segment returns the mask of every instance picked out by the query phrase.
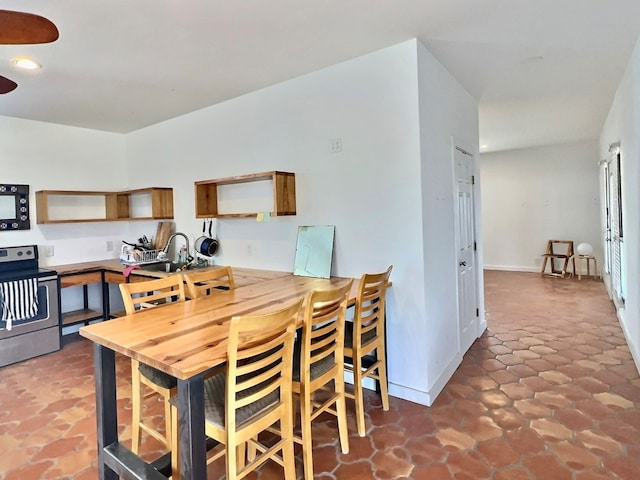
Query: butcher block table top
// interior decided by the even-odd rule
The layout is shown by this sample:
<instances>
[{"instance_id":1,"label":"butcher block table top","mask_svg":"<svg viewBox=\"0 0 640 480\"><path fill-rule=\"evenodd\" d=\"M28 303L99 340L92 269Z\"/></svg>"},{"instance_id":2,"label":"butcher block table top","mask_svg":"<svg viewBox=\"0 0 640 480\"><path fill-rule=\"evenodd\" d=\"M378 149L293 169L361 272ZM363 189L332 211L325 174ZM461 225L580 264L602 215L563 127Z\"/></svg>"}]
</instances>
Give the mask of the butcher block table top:
<instances>
[{"instance_id":1,"label":"butcher block table top","mask_svg":"<svg viewBox=\"0 0 640 480\"><path fill-rule=\"evenodd\" d=\"M248 270L248 277L243 276L243 269L233 268L234 279L240 286L233 290L217 292L209 297L170 304L159 308L147 309L134 314L80 328L81 335L101 345L163 371L175 377L183 380L205 371L223 362L226 358L228 331L231 316L264 313L284 307L313 290L342 286L351 279L335 277L329 279L295 276L290 273ZM357 290L356 280L350 295L350 303L354 303Z\"/></svg>"}]
</instances>

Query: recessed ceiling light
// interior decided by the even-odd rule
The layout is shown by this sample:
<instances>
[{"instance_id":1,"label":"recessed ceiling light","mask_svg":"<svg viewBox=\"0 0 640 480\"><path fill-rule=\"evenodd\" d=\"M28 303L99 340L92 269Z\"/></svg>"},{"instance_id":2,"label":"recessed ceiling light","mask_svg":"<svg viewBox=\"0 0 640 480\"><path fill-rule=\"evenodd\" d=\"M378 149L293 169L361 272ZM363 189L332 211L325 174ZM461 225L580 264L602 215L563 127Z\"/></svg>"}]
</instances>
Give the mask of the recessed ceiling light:
<instances>
[{"instance_id":1,"label":"recessed ceiling light","mask_svg":"<svg viewBox=\"0 0 640 480\"><path fill-rule=\"evenodd\" d=\"M24 69L32 70L41 68L41 65L30 59L26 58L19 58L14 60L14 64L18 67Z\"/></svg>"},{"instance_id":2,"label":"recessed ceiling light","mask_svg":"<svg viewBox=\"0 0 640 480\"><path fill-rule=\"evenodd\" d=\"M481 150L482 149L485 149L489 147L487 146L489 145L484 144L480 145Z\"/></svg>"}]
</instances>

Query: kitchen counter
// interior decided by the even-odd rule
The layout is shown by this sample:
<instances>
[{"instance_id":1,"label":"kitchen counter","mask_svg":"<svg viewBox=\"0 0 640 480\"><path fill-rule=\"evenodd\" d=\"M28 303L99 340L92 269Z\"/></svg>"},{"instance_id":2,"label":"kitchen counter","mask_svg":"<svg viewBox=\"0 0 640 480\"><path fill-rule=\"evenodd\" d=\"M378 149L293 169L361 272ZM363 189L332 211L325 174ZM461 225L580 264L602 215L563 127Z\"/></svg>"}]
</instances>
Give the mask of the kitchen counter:
<instances>
[{"instance_id":1,"label":"kitchen counter","mask_svg":"<svg viewBox=\"0 0 640 480\"><path fill-rule=\"evenodd\" d=\"M112 311L110 299L110 285L155 278L161 278L183 272L169 272L150 270L145 270L144 265L140 265L141 268L132 270L128 279L124 277L123 272L129 266L120 263L119 259L106 259L104 260L56 265L46 267L57 271L60 278L60 285L63 290L69 287L82 287L82 308L70 310L61 309L61 328L71 325L100 319L105 320L123 315L124 312ZM291 272L272 271L238 267L232 267L236 288L292 275ZM91 302L88 287L91 283L100 285L101 304L98 308L95 293ZM215 266L199 267L191 271L203 271L221 268L220 264ZM116 306L117 310L121 306Z\"/></svg>"},{"instance_id":2,"label":"kitchen counter","mask_svg":"<svg viewBox=\"0 0 640 480\"><path fill-rule=\"evenodd\" d=\"M57 271L60 276L77 274L101 270L117 273L123 273L128 266L121 264L118 259L107 259L95 261L58 265L46 267ZM238 287L253 284L262 281L274 279L283 276L291 275L291 272L255 269L239 267L232 267L236 286ZM131 271L131 276L140 276L154 278L160 278L183 272L175 272L169 273L158 271L152 271L144 270L144 265L140 265L141 269L135 269ZM218 268L222 265L216 265L207 267L198 267L196 271L204 271Z\"/></svg>"}]
</instances>

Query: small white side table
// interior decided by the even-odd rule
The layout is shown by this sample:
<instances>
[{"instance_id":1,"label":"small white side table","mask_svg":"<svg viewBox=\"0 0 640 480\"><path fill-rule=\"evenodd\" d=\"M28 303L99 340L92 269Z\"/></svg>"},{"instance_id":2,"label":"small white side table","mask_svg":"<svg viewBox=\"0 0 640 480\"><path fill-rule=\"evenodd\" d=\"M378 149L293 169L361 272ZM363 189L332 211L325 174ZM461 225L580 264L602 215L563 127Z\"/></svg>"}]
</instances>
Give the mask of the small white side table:
<instances>
[{"instance_id":1,"label":"small white side table","mask_svg":"<svg viewBox=\"0 0 640 480\"><path fill-rule=\"evenodd\" d=\"M586 275L591 277L591 262L593 262L593 266L594 272L593 276L595 279L599 279L598 271L597 266L597 261L595 257L590 255L582 255L576 254L574 256L576 267L577 265L578 280L581 280L582 274L582 264L583 260L586 261Z\"/></svg>"}]
</instances>

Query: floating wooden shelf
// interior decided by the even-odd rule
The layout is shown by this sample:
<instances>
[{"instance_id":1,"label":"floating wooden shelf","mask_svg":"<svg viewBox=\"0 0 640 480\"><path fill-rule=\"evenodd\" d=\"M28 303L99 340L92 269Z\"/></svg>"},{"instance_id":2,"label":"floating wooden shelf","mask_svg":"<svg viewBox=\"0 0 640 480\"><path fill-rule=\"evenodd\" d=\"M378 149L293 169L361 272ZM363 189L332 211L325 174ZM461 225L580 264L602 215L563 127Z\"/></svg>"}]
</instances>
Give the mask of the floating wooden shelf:
<instances>
[{"instance_id":1,"label":"floating wooden shelf","mask_svg":"<svg viewBox=\"0 0 640 480\"><path fill-rule=\"evenodd\" d=\"M139 189L116 192L94 191L44 190L36 192L36 202L37 224L43 224L117 221L138 220L173 219L173 188L148 187ZM134 197L149 197L149 207L144 215L134 215L132 205ZM63 209L63 214L53 214L53 208ZM81 214L76 218L78 210L83 212L87 210L87 215ZM102 199L96 198L90 201L93 197L102 197ZM83 205L82 196L85 201Z\"/></svg>"},{"instance_id":2,"label":"floating wooden shelf","mask_svg":"<svg viewBox=\"0 0 640 480\"><path fill-rule=\"evenodd\" d=\"M289 172L272 171L266 172L194 182L195 190L196 218L225 218L254 217L261 213L268 213L273 216L296 215L295 174ZM272 181L272 187L273 205L270 211L260 211L225 213L219 211L219 186L238 184L259 181Z\"/></svg>"}]
</instances>

